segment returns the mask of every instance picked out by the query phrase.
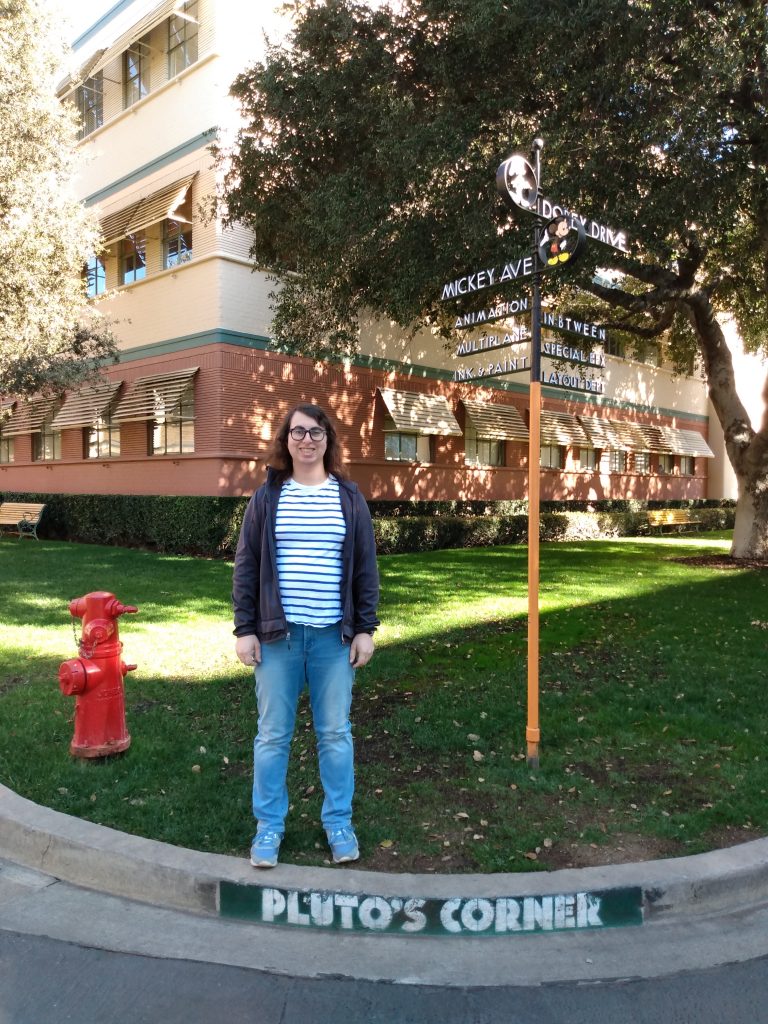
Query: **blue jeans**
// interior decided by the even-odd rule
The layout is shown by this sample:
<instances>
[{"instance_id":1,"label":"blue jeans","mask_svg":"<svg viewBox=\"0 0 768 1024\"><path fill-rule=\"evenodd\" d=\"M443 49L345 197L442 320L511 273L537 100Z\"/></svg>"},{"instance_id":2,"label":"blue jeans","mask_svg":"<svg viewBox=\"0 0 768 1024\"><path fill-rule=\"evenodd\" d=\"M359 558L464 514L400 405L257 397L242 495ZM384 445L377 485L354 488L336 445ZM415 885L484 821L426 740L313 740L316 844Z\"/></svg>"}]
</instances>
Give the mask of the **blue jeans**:
<instances>
[{"instance_id":1,"label":"blue jeans","mask_svg":"<svg viewBox=\"0 0 768 1024\"><path fill-rule=\"evenodd\" d=\"M324 794L321 816L325 829L350 826L354 785L353 744L349 715L355 673L349 662L350 647L342 643L340 623L320 628L288 623L289 635L283 639L261 645L262 662L255 668L256 693L258 710L258 729L254 744L253 812L260 829L283 831L289 803L286 777L299 697L304 685L308 686L318 752L319 768Z\"/></svg>"}]
</instances>

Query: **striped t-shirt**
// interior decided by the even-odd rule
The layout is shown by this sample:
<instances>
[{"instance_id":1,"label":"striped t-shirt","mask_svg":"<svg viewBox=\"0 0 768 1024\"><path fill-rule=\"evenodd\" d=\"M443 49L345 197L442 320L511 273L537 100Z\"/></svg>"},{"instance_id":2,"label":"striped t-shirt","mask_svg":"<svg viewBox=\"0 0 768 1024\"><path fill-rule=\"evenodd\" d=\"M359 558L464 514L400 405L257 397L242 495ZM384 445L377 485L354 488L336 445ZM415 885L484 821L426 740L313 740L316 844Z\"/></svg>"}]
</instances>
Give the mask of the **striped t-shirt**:
<instances>
[{"instance_id":1,"label":"striped t-shirt","mask_svg":"<svg viewBox=\"0 0 768 1024\"><path fill-rule=\"evenodd\" d=\"M346 528L340 502L338 481L330 476L323 484L312 486L300 484L290 478L282 485L276 515L277 564L280 593L284 611L289 622L317 627L328 626L342 619L341 593L342 551Z\"/></svg>"}]
</instances>

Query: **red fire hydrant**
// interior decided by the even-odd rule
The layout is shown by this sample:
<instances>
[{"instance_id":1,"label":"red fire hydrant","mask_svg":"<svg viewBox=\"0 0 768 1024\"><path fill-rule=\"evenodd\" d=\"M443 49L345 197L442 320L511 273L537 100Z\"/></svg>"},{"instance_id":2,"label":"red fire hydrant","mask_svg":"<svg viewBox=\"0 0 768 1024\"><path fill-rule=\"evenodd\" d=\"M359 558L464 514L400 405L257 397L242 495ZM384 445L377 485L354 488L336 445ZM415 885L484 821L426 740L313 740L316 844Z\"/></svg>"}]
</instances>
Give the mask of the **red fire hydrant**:
<instances>
[{"instance_id":1,"label":"red fire hydrant","mask_svg":"<svg viewBox=\"0 0 768 1024\"><path fill-rule=\"evenodd\" d=\"M112 593L94 592L69 602L71 616L83 619L79 651L80 657L63 662L59 670L59 683L63 695L75 696L75 731L69 750L73 756L89 758L106 756L124 751L129 747L131 739L126 726L123 676L138 666L124 663L121 657L122 649L116 621L121 614L138 612L136 607L123 605Z\"/></svg>"}]
</instances>

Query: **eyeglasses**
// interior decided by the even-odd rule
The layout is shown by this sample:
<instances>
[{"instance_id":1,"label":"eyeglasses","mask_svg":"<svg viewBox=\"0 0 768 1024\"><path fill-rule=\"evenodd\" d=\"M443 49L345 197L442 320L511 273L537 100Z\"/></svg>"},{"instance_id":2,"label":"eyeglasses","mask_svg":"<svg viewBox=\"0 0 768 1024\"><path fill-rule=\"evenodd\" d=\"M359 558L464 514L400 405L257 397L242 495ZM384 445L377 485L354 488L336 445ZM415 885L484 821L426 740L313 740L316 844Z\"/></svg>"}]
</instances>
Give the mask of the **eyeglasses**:
<instances>
[{"instance_id":1,"label":"eyeglasses","mask_svg":"<svg viewBox=\"0 0 768 1024\"><path fill-rule=\"evenodd\" d=\"M309 429L299 426L294 426L289 432L292 439L296 441L302 441L308 433L312 441L318 442L325 438L326 432L322 427L314 427Z\"/></svg>"}]
</instances>

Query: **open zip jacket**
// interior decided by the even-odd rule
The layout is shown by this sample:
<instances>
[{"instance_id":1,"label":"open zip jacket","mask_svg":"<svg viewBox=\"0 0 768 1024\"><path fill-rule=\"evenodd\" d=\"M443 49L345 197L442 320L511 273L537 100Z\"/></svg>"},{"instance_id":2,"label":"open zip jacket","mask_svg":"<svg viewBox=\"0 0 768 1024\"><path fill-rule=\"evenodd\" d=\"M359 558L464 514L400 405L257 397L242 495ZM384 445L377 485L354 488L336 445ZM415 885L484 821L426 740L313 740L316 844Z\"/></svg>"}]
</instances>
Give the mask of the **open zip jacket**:
<instances>
[{"instance_id":1,"label":"open zip jacket","mask_svg":"<svg viewBox=\"0 0 768 1024\"><path fill-rule=\"evenodd\" d=\"M234 564L233 593L235 636L256 635L260 642L271 642L287 635L287 622L280 597L277 567L275 527L277 508L281 487L274 470L269 469L266 483L253 495L247 507L240 533ZM339 495L346 528L342 557L341 589L343 613L341 623L342 639L349 643L358 633L372 633L380 623L376 615L379 593L379 585L374 536L369 509L356 484L339 479Z\"/></svg>"}]
</instances>

